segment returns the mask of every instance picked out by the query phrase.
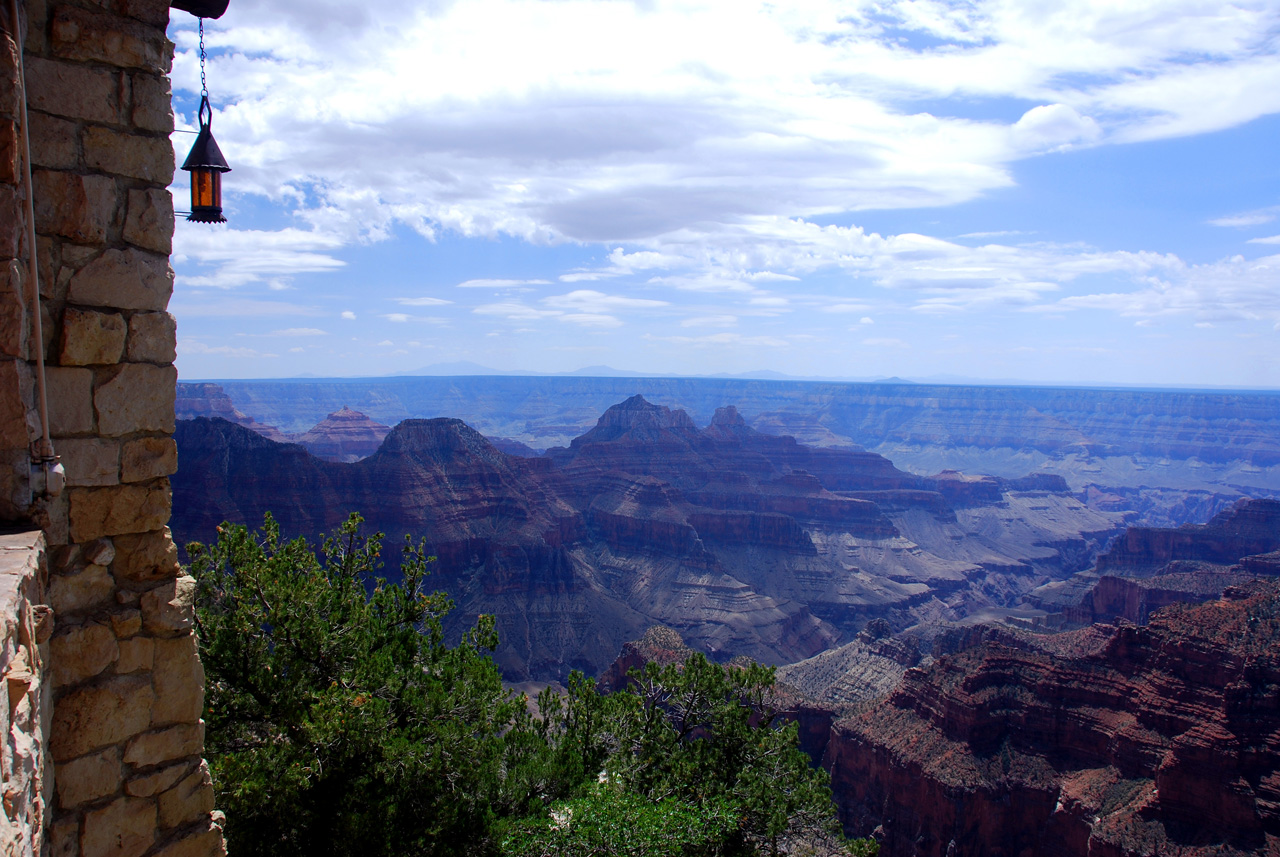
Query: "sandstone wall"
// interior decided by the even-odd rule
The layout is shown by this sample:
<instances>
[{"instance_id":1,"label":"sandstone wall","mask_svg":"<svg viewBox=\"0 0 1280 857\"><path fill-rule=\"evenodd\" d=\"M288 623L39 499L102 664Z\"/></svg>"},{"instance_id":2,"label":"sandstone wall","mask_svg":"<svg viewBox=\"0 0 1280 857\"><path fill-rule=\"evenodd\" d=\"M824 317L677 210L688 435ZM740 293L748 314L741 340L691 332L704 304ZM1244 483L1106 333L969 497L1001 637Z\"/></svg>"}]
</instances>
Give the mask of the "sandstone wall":
<instances>
[{"instance_id":1,"label":"sandstone wall","mask_svg":"<svg viewBox=\"0 0 1280 857\"><path fill-rule=\"evenodd\" d=\"M4 678L7 705L0 703L0 780L4 785L3 799L0 803L0 840L5 846L4 854L32 855L39 854L49 813L52 781L44 759L48 720L51 713L51 674L47 668L49 657L48 638L54 624L48 607L43 605L47 571L44 535L38 531L0 536L0 673Z\"/></svg>"},{"instance_id":2,"label":"sandstone wall","mask_svg":"<svg viewBox=\"0 0 1280 857\"><path fill-rule=\"evenodd\" d=\"M167 40L168 0L19 0L27 82L43 342L30 336L33 308L25 298L26 218L17 119L20 108L15 40L7 32L0 50L0 518L32 524L44 531L49 557L48 603L55 616L48 661L53 706L46 733L55 794L45 849L58 857L213 855L224 851L203 750L203 680L192 630L192 581L181 574L167 527L171 504L168 477L174 470L175 323L166 310L174 279L168 261L173 230L173 205L167 188L174 171L169 71L174 46ZM38 436L32 366L38 350L46 356L51 433L67 472L67 488L58 498L29 501L24 492L27 447Z\"/></svg>"}]
</instances>

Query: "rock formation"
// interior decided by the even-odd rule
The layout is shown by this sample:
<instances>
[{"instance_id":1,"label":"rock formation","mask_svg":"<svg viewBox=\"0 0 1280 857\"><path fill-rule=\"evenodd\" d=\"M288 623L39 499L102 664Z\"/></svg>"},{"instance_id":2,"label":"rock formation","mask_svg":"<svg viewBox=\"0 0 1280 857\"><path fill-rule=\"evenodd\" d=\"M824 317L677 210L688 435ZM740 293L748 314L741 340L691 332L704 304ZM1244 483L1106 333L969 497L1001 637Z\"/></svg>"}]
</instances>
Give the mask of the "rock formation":
<instances>
[{"instance_id":1,"label":"rock formation","mask_svg":"<svg viewBox=\"0 0 1280 857\"><path fill-rule=\"evenodd\" d=\"M282 443L289 442L290 438L273 425L266 425L258 422L238 409L220 385L213 383L178 383L176 389L175 410L177 419L184 420L203 418L220 418L245 427L269 439Z\"/></svg>"},{"instance_id":2,"label":"rock formation","mask_svg":"<svg viewBox=\"0 0 1280 857\"><path fill-rule=\"evenodd\" d=\"M1149 626L1096 627L1043 638L1002 632L994 639L978 631L974 644L938 658L926 669L910 669L889 697L864 705L835 725L826 757L841 815L852 832L880 837L885 856L966 854L1003 856L1276 854L1280 848L1280 581L1261 580L1227 591L1225 599L1193 607L1175 606L1153 616Z\"/></svg>"},{"instance_id":3,"label":"rock formation","mask_svg":"<svg viewBox=\"0 0 1280 857\"><path fill-rule=\"evenodd\" d=\"M826 383L696 378L479 377L223 381L224 388L242 410L288 431L301 432L345 403L390 426L406 418L458 417L487 435L515 439L538 449L562 446L591 428L604 408L636 392L657 403L684 410L698 426L707 424L717 407L736 403L748 425L765 434L793 436L805 446L862 449L880 453L905 469L924 474L953 469L1014 479L1030 472L1058 475L1102 511L1138 513L1144 523L1164 526L1204 520L1244 495L1280 497L1280 397L1273 393L956 386L897 383Z\"/></svg>"},{"instance_id":4,"label":"rock formation","mask_svg":"<svg viewBox=\"0 0 1280 857\"><path fill-rule=\"evenodd\" d=\"M350 465L320 461L300 446L275 444L216 419L179 423L180 469L174 481L177 538L208 540L224 519L255 526L272 510L286 533L313 535L333 528L351 511L361 511L376 530L426 539L439 558L435 579L458 600L458 626L480 613L496 614L504 643L498 658L510 679L556 679L576 667L598 675L623 643L653 624L667 625L718 659L744 654L771 664L800 660L856 635L871 618L885 617L896 629L1001 607L1032 587L1085 566L1120 522L1120 516L1090 511L1057 484L997 482L999 501L969 496L954 509L932 480L900 471L880 455L849 449L816 449L751 430L733 408L722 408L702 430L685 414L633 397L605 411L594 430L539 459L508 456L458 420L409 420L394 428L376 454Z\"/></svg>"},{"instance_id":5,"label":"rock formation","mask_svg":"<svg viewBox=\"0 0 1280 857\"><path fill-rule=\"evenodd\" d=\"M377 451L390 431L390 427L378 423L361 413L345 406L327 417L304 434L294 440L316 456L329 461L352 462L367 457Z\"/></svg>"},{"instance_id":6,"label":"rock formation","mask_svg":"<svg viewBox=\"0 0 1280 857\"><path fill-rule=\"evenodd\" d=\"M1120 619L1142 625L1152 611L1176 602L1198 602L1218 597L1225 589L1255 575L1280 573L1265 557L1280 548L1280 501L1264 500L1243 500L1203 524L1190 524L1175 528L1131 527L1098 557L1096 567L1067 579L1046 584L1027 594L1028 603L1051 612L1045 621L1052 626L1068 626Z\"/></svg>"}]
</instances>

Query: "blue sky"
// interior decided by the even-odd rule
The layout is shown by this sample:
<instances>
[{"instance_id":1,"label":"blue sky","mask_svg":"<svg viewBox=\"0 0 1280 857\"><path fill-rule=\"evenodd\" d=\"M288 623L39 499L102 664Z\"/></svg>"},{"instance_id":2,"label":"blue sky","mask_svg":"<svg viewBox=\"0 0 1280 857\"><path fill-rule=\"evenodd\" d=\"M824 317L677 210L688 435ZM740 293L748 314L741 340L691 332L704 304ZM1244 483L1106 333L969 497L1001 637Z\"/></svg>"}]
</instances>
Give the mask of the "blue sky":
<instances>
[{"instance_id":1,"label":"blue sky","mask_svg":"<svg viewBox=\"0 0 1280 857\"><path fill-rule=\"evenodd\" d=\"M776 371L798 376L1011 379L1048 383L1280 387L1280 2L853 2L442 0L412 4L234 0L224 18L206 25L217 138L234 171L225 177L227 226L178 223L174 259L180 373L185 379L383 374L465 360L504 370L569 371L596 364L661 375ZM177 127L193 129L198 75L194 18L173 12ZM180 209L188 192L182 172L172 188ZM173 135L180 161L193 137Z\"/></svg>"}]
</instances>

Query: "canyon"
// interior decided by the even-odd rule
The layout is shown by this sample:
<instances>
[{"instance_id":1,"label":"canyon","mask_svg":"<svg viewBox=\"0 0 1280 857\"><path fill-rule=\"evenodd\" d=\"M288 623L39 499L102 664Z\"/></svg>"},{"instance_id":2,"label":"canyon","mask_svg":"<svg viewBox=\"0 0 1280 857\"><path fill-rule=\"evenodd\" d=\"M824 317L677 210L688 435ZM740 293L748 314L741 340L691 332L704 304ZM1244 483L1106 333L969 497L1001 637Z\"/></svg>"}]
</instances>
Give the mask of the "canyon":
<instances>
[{"instance_id":1,"label":"canyon","mask_svg":"<svg viewBox=\"0 0 1280 857\"><path fill-rule=\"evenodd\" d=\"M776 704L798 724L801 747L831 772L833 793L848 833L875 836L887 857L1206 856L1280 853L1280 501L1226 482L1101 485L1044 462L1180 454L1182 473L1264 460L1267 441L1174 449L1161 426L1130 450L1058 451L1036 464L1024 448L1010 460L1031 462L1028 472L915 471L859 445L809 431L807 444L726 403L701 418L635 394L609 405L586 430L546 449L531 444L548 436L512 431L490 438L456 418L402 420L365 458L338 443L345 437L370 445L377 422L339 406L309 436L311 445L330 443L327 461L297 443L281 443L216 388L197 398L210 415L178 422L173 529L178 541L212 538L224 520L254 525L273 511L287 534L314 536L359 510L372 528L425 541L436 558L432 581L456 600L448 633L459 634L482 612L496 616L502 643L495 656L507 680L523 688L558 682L578 668L615 690L645 660L673 663L697 649L724 663L743 657L779 665ZM991 452L1022 428L967 439Z\"/></svg>"},{"instance_id":2,"label":"canyon","mask_svg":"<svg viewBox=\"0 0 1280 857\"><path fill-rule=\"evenodd\" d=\"M1121 616L1058 633L1035 633L1003 624L952 625L935 636L927 654L915 630L894 634L885 620L874 620L849 643L779 669L774 704L797 724L801 747L830 772L835 801L848 833L877 838L884 857L944 857L974 853L994 857L1222 857L1280 854L1280 551L1280 502L1249 501L1199 527L1131 529L1098 559L1097 568L1143 570L1151 577L1108 578L1132 583L1160 579L1186 556L1212 555L1213 562L1181 574L1210 580L1215 585L1174 590L1169 602L1135 624ZM647 662L674 663L691 651L671 628L655 628L625 647L602 680L607 688L621 687L627 670Z\"/></svg>"},{"instance_id":3,"label":"canyon","mask_svg":"<svg viewBox=\"0 0 1280 857\"><path fill-rule=\"evenodd\" d=\"M510 680L563 679L574 668L599 675L622 645L653 624L668 625L718 660L744 655L772 664L801 660L856 636L872 618L882 618L895 630L1000 614L1031 590L1089 567L1095 554L1123 528L1124 514L1086 508L1059 476L969 477L951 471L927 478L901 470L879 454L846 447L814 447L752 429L732 405L717 409L703 429L690 416L635 395L607 409L591 430L538 458L507 454L457 419L406 420L392 429L374 455L352 463L324 461L298 445L278 443L223 419L206 417L178 422L179 471L174 477L173 533L179 542L210 539L224 520L256 527L272 511L286 534L315 537L358 510L375 530L425 540L437 559L432 580L457 601L450 631L469 626L480 613L496 615L502 643L495 657Z\"/></svg>"},{"instance_id":4,"label":"canyon","mask_svg":"<svg viewBox=\"0 0 1280 857\"><path fill-rule=\"evenodd\" d=\"M806 446L858 448L884 455L905 471L927 476L949 469L1015 479L1033 472L1060 476L1092 509L1135 513L1135 522L1159 527L1203 522L1244 496L1280 496L1280 394L1275 392L1013 387L914 384L905 382L841 383L700 378L533 377L461 376L339 379L227 380L214 385L179 385L178 418L206 415L184 404L200 397L184 395L183 387L212 386L240 411L290 434L301 434L345 405L389 426L410 418L458 417L489 438L525 445L532 453L564 445L590 429L605 408L636 393L657 404L684 411L699 425L707 425L718 406L734 405L749 426L765 434L792 436Z\"/></svg>"},{"instance_id":5,"label":"canyon","mask_svg":"<svg viewBox=\"0 0 1280 857\"><path fill-rule=\"evenodd\" d=\"M1096 626L1054 635L973 633L967 646L906 672L888 695L856 707L832 726L825 758L843 820L850 829L876 833L886 856L963 854L1004 855L1189 855L1275 854L1280 841L1280 581L1261 579L1227 589L1223 598L1192 607L1180 605L1155 614L1148 625Z\"/></svg>"}]
</instances>

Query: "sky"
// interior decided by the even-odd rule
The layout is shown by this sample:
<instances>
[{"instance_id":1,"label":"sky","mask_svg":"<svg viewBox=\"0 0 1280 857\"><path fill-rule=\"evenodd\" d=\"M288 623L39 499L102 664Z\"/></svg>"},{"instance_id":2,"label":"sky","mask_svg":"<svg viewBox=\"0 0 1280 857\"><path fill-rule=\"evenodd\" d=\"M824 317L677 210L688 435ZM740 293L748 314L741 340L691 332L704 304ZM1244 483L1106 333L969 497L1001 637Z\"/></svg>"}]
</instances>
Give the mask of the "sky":
<instances>
[{"instance_id":1,"label":"sky","mask_svg":"<svg viewBox=\"0 0 1280 857\"><path fill-rule=\"evenodd\" d=\"M946 379L1161 386L1280 388L1280 1L1224 3L1219 0L880 2L712 0L232 0L226 15L205 25L214 133L233 171L224 176L225 226L177 222L173 260L181 378L387 375L465 360L504 371L567 372L594 365L666 376L772 371L800 377ZM192 143L200 83L196 19L175 10L170 25L178 163ZM189 208L186 172L173 183L176 209Z\"/></svg>"}]
</instances>

